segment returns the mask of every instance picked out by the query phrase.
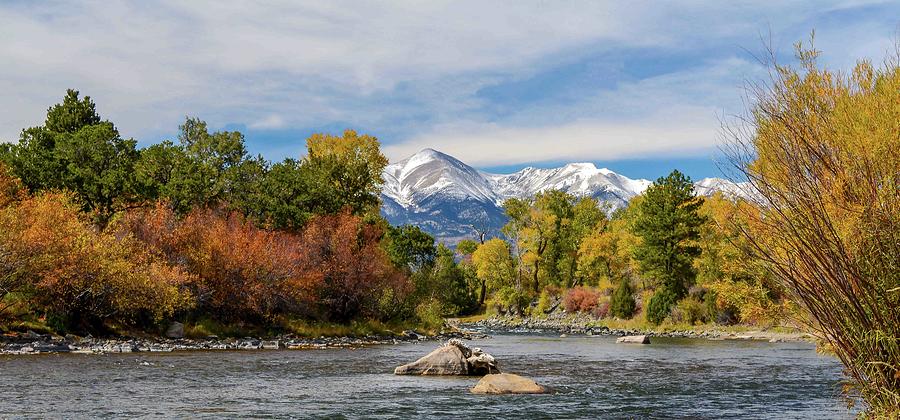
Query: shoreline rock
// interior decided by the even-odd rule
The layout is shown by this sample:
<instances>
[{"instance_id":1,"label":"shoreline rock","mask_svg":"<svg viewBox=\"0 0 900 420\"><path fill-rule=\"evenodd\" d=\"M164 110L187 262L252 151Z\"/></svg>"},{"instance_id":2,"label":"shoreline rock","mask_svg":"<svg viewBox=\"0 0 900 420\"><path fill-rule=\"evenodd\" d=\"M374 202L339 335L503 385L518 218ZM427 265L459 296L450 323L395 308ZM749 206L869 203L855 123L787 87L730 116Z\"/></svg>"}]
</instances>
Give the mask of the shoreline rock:
<instances>
[{"instance_id":1,"label":"shoreline rock","mask_svg":"<svg viewBox=\"0 0 900 420\"><path fill-rule=\"evenodd\" d=\"M375 335L359 337L329 337L307 338L288 335L266 338L249 337L241 338L221 338L213 336L202 339L154 337L150 338L119 337L111 338L78 337L70 334L65 337L48 334L38 334L30 331L22 334L0 336L0 355L29 355L69 353L74 354L91 354L188 351L226 351L249 350L269 351L289 349L294 350L348 348L356 348L377 345L387 345L428 340L443 341L453 338L485 337L487 335L465 331L456 331L430 336L413 332L405 332L397 336Z\"/></svg>"},{"instance_id":2,"label":"shoreline rock","mask_svg":"<svg viewBox=\"0 0 900 420\"><path fill-rule=\"evenodd\" d=\"M705 339L714 340L763 340L771 342L815 342L814 337L807 333L785 333L759 330L755 331L736 332L713 330L687 330L663 331L628 329L611 329L605 326L596 325L597 319L584 314L579 314L572 316L561 313L554 313L544 318L540 318L509 316L497 316L470 323L455 323L457 327L487 332L532 333L557 333L561 336L584 335L595 335L621 337L626 336L636 336Z\"/></svg>"},{"instance_id":3,"label":"shoreline rock","mask_svg":"<svg viewBox=\"0 0 900 420\"><path fill-rule=\"evenodd\" d=\"M646 345L651 343L647 335L637 335L635 336L627 336L619 337L616 341L617 343L634 344L639 344Z\"/></svg>"}]
</instances>

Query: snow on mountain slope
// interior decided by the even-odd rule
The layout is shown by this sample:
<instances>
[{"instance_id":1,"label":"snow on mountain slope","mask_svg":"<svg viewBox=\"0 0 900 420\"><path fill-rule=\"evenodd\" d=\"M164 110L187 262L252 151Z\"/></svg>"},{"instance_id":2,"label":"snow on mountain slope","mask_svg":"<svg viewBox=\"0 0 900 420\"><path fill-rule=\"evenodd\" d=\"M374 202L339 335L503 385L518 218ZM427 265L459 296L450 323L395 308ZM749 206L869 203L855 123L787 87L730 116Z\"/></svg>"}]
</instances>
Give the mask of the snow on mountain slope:
<instances>
[{"instance_id":1,"label":"snow on mountain slope","mask_svg":"<svg viewBox=\"0 0 900 420\"><path fill-rule=\"evenodd\" d=\"M414 207L423 199L439 194L458 199L472 198L481 201L495 202L497 198L490 183L475 169L450 156L431 149L425 149L408 158L387 166L383 175L385 182L382 193L405 207Z\"/></svg>"},{"instance_id":2,"label":"snow on mountain slope","mask_svg":"<svg viewBox=\"0 0 900 420\"><path fill-rule=\"evenodd\" d=\"M634 197L643 193L653 182L642 179L631 179L604 168L598 168L592 163L571 163L561 167L545 169L529 167L511 174L495 174L479 171L450 156L432 149L424 149L414 155L386 167L383 175L385 183L382 192L384 216L393 224L415 224L445 242L454 243L463 238L472 238L475 230L488 231L495 235L507 220L500 205L508 198L529 198L540 192L554 189L561 190L576 196L589 196L608 203L612 209L623 207ZM698 195L710 195L718 190L736 196L743 196L743 185L717 178L707 178L695 183Z\"/></svg>"},{"instance_id":3,"label":"snow on mountain slope","mask_svg":"<svg viewBox=\"0 0 900 420\"><path fill-rule=\"evenodd\" d=\"M707 196L711 196L717 192L721 192L725 195L731 197L750 197L751 193L749 189L749 184L744 182L738 183L729 180L718 178L705 178L694 183L695 190L698 195Z\"/></svg>"},{"instance_id":4,"label":"snow on mountain slope","mask_svg":"<svg viewBox=\"0 0 900 420\"><path fill-rule=\"evenodd\" d=\"M515 173L507 175L484 174L491 182L502 199L514 197L520 198L533 196L540 192L554 189L564 191L577 196L590 196L608 201L617 206L622 206L631 198L640 193L648 186L649 182L642 180L632 180L621 176L605 168L601 169L596 168L593 163L571 163L562 167L547 169L527 168Z\"/></svg>"}]
</instances>

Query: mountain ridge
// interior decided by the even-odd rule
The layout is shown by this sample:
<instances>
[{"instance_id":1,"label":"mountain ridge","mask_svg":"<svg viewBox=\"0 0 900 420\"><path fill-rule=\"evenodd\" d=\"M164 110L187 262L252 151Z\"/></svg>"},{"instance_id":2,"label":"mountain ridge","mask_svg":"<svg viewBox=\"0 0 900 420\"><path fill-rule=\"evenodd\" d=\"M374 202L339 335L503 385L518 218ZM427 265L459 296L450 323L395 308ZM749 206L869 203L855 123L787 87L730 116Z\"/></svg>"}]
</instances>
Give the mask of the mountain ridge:
<instances>
[{"instance_id":1,"label":"mountain ridge","mask_svg":"<svg viewBox=\"0 0 900 420\"><path fill-rule=\"evenodd\" d=\"M510 174L496 174L476 169L445 153L427 147L407 158L388 165L383 172L384 184L382 190L382 213L391 224L413 224L432 234L440 241L452 244L464 238L473 238L476 231L485 231L496 236L506 220L502 207L503 201L510 198L529 198L543 191L558 189L577 196L589 196L609 204L611 211L626 206L631 199L643 193L653 182L645 179L632 179L605 168L598 168L591 162L574 162L555 168L541 168L527 167ZM707 196L719 191L736 196L746 196L743 184L719 178L705 178L694 183L697 194Z\"/></svg>"}]
</instances>

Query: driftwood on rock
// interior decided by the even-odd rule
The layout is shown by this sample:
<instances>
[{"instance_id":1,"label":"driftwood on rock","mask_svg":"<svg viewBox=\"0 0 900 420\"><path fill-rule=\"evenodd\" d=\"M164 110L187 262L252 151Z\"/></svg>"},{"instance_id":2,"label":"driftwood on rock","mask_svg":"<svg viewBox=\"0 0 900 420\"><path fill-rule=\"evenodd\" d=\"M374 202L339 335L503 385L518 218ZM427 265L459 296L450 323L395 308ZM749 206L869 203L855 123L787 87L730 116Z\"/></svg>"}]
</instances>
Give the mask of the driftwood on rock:
<instances>
[{"instance_id":1,"label":"driftwood on rock","mask_svg":"<svg viewBox=\"0 0 900 420\"><path fill-rule=\"evenodd\" d=\"M400 375L482 375L499 372L496 361L492 356L484 352L479 348L470 348L458 339L451 339L445 344L423 357L411 363L397 367L393 373Z\"/></svg>"}]
</instances>

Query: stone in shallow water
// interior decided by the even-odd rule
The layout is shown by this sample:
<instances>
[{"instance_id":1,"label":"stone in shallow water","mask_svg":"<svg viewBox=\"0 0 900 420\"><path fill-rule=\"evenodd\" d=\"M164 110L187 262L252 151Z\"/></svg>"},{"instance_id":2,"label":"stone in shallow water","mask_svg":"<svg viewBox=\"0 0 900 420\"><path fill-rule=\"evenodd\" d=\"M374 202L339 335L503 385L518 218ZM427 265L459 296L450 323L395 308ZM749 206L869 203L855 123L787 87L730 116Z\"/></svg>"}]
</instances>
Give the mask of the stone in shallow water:
<instances>
[{"instance_id":1,"label":"stone in shallow water","mask_svg":"<svg viewBox=\"0 0 900 420\"><path fill-rule=\"evenodd\" d=\"M621 343L644 344L650 344L649 336L644 335L635 335L631 336L625 336L621 337L616 340L617 343Z\"/></svg>"},{"instance_id":2,"label":"stone in shallow water","mask_svg":"<svg viewBox=\"0 0 900 420\"><path fill-rule=\"evenodd\" d=\"M397 375L469 375L468 364L461 350L455 346L442 346L423 357L411 363L397 367L394 372Z\"/></svg>"},{"instance_id":3,"label":"stone in shallow water","mask_svg":"<svg viewBox=\"0 0 900 420\"><path fill-rule=\"evenodd\" d=\"M260 346L264 349L271 350L277 350L283 347L283 346L280 340L273 340L269 341L262 341Z\"/></svg>"},{"instance_id":4,"label":"stone in shallow water","mask_svg":"<svg viewBox=\"0 0 900 420\"><path fill-rule=\"evenodd\" d=\"M502 374L490 374L483 377L470 391L472 394L542 394L548 392L547 388L538 384L534 381L528 378L513 374L504 373Z\"/></svg>"},{"instance_id":5,"label":"stone in shallow water","mask_svg":"<svg viewBox=\"0 0 900 420\"><path fill-rule=\"evenodd\" d=\"M423 357L411 363L397 367L394 372L397 375L483 375L493 373L499 373L495 359L490 355L477 348L471 349L458 339L451 339L447 343Z\"/></svg>"}]
</instances>

